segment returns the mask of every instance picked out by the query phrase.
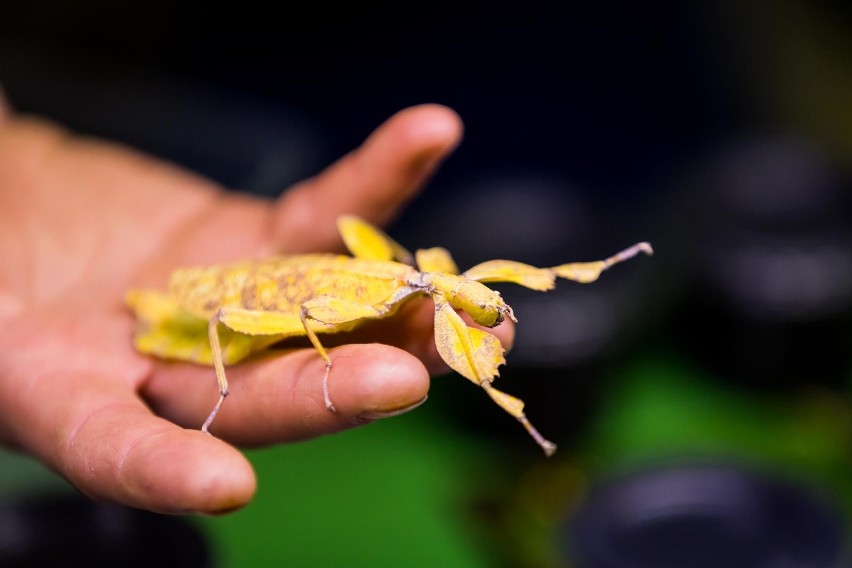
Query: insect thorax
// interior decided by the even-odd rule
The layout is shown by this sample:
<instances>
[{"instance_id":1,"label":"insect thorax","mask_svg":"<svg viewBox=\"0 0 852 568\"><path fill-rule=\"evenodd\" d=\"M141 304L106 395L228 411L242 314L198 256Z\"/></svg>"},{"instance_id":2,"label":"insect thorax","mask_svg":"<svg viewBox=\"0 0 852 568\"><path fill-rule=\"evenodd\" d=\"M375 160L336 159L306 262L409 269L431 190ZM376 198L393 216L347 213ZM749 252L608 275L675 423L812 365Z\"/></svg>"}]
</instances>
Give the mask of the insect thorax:
<instances>
[{"instance_id":1,"label":"insect thorax","mask_svg":"<svg viewBox=\"0 0 852 568\"><path fill-rule=\"evenodd\" d=\"M444 297L454 308L467 312L478 324L490 327L500 324L506 316L512 317L512 310L503 300L499 293L478 282L463 275L457 275L433 272L434 273L423 273L423 280L429 284L433 293L437 293Z\"/></svg>"}]
</instances>

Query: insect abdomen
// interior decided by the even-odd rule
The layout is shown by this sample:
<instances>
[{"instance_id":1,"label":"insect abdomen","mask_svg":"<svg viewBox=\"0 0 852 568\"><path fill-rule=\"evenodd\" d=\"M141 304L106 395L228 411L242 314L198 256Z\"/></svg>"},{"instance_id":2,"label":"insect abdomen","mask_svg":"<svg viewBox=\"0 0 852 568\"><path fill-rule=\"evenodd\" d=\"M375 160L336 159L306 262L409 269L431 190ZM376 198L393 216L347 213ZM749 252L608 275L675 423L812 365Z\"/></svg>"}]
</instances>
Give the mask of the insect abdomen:
<instances>
[{"instance_id":1,"label":"insect abdomen","mask_svg":"<svg viewBox=\"0 0 852 568\"><path fill-rule=\"evenodd\" d=\"M304 255L300 256L271 258L259 261L220 266L178 270L172 276L169 289L185 309L201 317L211 317L220 307L237 307L252 310L296 313L304 302L319 295L329 295L367 305L376 305L388 301L401 282L402 276L412 271L411 267L396 263L358 260L336 255Z\"/></svg>"}]
</instances>

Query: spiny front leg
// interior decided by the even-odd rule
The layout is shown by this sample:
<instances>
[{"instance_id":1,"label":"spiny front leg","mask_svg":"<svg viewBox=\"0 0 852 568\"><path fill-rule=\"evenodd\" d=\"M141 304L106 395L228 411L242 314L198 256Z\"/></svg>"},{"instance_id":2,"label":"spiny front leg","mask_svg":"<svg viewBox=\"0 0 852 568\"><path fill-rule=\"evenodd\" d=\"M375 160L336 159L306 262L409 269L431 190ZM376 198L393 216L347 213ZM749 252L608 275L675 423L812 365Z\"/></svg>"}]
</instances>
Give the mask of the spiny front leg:
<instances>
[{"instance_id":1,"label":"spiny front leg","mask_svg":"<svg viewBox=\"0 0 852 568\"><path fill-rule=\"evenodd\" d=\"M524 406L523 401L496 389L492 385L492 381L498 374L498 367L505 362L502 345L496 337L481 330L468 327L462 319L440 294L434 294L433 298L435 302L435 335L436 345L442 358L452 369L481 387L502 408L521 423L527 431L549 457L556 451L556 445L544 438L529 421L523 412Z\"/></svg>"}]
</instances>

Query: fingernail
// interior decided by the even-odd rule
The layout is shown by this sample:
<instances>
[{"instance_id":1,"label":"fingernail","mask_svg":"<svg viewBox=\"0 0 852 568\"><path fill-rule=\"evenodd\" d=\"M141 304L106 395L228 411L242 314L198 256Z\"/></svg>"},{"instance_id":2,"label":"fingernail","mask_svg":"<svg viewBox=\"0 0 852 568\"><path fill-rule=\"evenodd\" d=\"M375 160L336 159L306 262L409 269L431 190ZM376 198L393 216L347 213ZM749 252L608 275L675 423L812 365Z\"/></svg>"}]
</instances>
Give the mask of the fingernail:
<instances>
[{"instance_id":1,"label":"fingernail","mask_svg":"<svg viewBox=\"0 0 852 568\"><path fill-rule=\"evenodd\" d=\"M426 402L428 395L419 401L411 405L397 409L395 409L384 411L375 410L362 412L358 415L358 419L367 421L388 418L401 415L414 409Z\"/></svg>"}]
</instances>

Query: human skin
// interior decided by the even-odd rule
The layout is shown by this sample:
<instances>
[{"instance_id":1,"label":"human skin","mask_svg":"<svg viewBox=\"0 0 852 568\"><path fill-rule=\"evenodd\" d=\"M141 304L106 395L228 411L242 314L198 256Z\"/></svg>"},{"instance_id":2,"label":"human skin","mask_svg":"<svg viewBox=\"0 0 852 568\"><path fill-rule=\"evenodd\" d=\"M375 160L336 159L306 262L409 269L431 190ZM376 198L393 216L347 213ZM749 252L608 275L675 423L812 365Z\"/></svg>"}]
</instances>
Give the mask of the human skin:
<instances>
[{"instance_id":1,"label":"human skin","mask_svg":"<svg viewBox=\"0 0 852 568\"><path fill-rule=\"evenodd\" d=\"M397 316L359 332L356 343L345 343L329 350L335 366L328 388L338 412L325 409L321 387L324 365L313 348L299 348L244 362L229 369L230 394L208 435L197 430L219 396L211 367L156 360L132 350L133 318L123 304L124 292L134 286L164 287L169 272L176 267L221 262L269 253L342 250L335 224L336 216L350 212L378 224L387 223L425 182L461 139L462 123L454 111L438 105L423 105L402 110L383 123L363 144L318 175L284 191L277 201L231 192L199 176L117 144L77 136L43 119L16 115L6 107L0 108L0 315L0 442L37 457L89 497L165 513L222 513L244 506L253 496L257 483L251 466L236 446L260 446L305 439L352 427L414 408L426 398L430 374L447 371L434 348L431 307L425 302L408 304ZM492 331L508 346L514 329L503 324Z\"/></svg>"}]
</instances>

